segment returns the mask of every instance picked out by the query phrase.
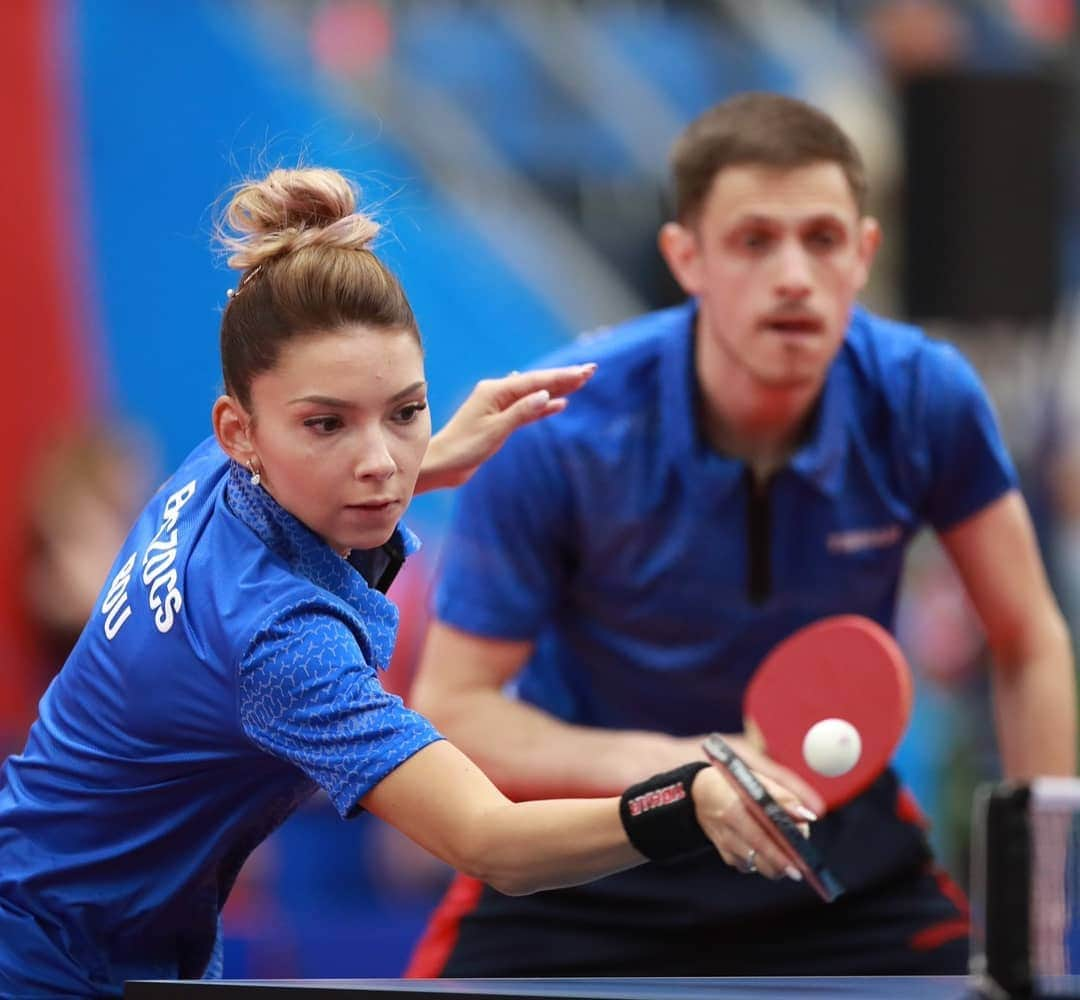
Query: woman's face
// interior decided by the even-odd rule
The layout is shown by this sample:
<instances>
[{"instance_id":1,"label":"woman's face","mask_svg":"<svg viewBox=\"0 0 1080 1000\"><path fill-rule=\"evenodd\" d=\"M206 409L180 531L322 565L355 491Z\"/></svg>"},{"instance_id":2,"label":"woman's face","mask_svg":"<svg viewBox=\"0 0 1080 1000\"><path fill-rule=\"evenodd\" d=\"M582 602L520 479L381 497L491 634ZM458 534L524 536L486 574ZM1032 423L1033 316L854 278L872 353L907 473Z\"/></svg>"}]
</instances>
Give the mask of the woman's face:
<instances>
[{"instance_id":1,"label":"woman's face","mask_svg":"<svg viewBox=\"0 0 1080 1000\"><path fill-rule=\"evenodd\" d=\"M431 432L421 347L412 332L374 329L356 324L330 332L298 337L284 348L275 368L257 376L251 383L251 442L263 487L285 508L339 552L379 547L389 539L411 499Z\"/></svg>"}]
</instances>

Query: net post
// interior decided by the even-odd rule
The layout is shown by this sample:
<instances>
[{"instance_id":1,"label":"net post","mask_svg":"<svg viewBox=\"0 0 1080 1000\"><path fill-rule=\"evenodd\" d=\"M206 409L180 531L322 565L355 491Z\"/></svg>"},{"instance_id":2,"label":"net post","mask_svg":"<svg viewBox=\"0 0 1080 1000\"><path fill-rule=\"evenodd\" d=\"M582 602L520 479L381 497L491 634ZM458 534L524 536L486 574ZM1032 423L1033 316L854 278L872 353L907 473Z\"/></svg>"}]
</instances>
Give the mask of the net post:
<instances>
[{"instance_id":1,"label":"net post","mask_svg":"<svg viewBox=\"0 0 1080 1000\"><path fill-rule=\"evenodd\" d=\"M1023 782L1004 782L981 786L976 792L974 806L971 885L972 889L972 946L970 968L973 984L981 995L997 1000L1021 1000L1034 996L1030 952L1031 840L1029 824L1030 786Z\"/></svg>"}]
</instances>

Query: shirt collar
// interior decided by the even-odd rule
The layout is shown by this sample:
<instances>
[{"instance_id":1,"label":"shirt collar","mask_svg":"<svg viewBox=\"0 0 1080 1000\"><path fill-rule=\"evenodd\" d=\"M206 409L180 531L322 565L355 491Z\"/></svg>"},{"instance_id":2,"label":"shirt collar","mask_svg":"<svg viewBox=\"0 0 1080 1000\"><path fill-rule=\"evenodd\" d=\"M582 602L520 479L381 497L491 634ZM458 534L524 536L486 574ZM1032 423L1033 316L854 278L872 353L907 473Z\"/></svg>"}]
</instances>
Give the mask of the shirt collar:
<instances>
[{"instance_id":1,"label":"shirt collar","mask_svg":"<svg viewBox=\"0 0 1080 1000\"><path fill-rule=\"evenodd\" d=\"M698 310L696 300L690 299L684 304L659 314L661 404L660 408L661 446L666 458L678 467L691 468L706 479L710 491L730 489L739 483L744 473L744 463L716 453L704 441L699 430L697 381L694 366L694 338ZM787 463L794 473L814 484L823 493L834 495L842 486L844 462L849 445L848 411L851 398L850 379L843 346L831 365L807 439ZM858 322L861 311L855 310L850 325Z\"/></svg>"},{"instance_id":2,"label":"shirt collar","mask_svg":"<svg viewBox=\"0 0 1080 1000\"><path fill-rule=\"evenodd\" d=\"M403 523L399 523L391 539L378 549L371 552L354 552L344 559L305 525L278 504L264 488L251 483L250 474L231 459L225 491L226 502L235 515L257 535L270 550L287 562L294 572L345 601L358 612L369 606L380 577L385 579L388 568L393 569L407 556L416 552L420 546L419 540ZM365 574L373 576L370 583Z\"/></svg>"},{"instance_id":3,"label":"shirt collar","mask_svg":"<svg viewBox=\"0 0 1080 1000\"><path fill-rule=\"evenodd\" d=\"M840 352L831 364L807 439L788 462L793 472L816 486L821 493L831 496L835 495L842 489L845 460L850 444L848 423L851 399L850 380L841 345Z\"/></svg>"},{"instance_id":4,"label":"shirt collar","mask_svg":"<svg viewBox=\"0 0 1080 1000\"><path fill-rule=\"evenodd\" d=\"M694 330L697 314L697 301L692 299L681 305L658 314L659 351L660 419L661 429L660 446L665 456L676 465L684 466L695 459L703 449L698 431L697 406L697 381L694 366Z\"/></svg>"}]
</instances>

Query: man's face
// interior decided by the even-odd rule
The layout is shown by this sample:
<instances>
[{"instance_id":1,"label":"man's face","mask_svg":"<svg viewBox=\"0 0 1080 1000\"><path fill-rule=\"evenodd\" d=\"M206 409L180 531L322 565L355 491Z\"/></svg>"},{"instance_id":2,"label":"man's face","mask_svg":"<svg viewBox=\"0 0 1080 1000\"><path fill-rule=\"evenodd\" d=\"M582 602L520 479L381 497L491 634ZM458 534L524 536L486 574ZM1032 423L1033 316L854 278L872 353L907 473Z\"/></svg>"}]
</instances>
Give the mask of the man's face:
<instances>
[{"instance_id":1,"label":"man's face","mask_svg":"<svg viewBox=\"0 0 1080 1000\"><path fill-rule=\"evenodd\" d=\"M855 296L865 284L878 239L877 223L859 217L854 197L840 165L823 162L786 170L757 166L732 166L718 173L697 218L685 225L670 224L660 236L663 252L684 290L700 299L700 356L738 369L755 383L777 388L819 385L842 342Z\"/></svg>"}]
</instances>

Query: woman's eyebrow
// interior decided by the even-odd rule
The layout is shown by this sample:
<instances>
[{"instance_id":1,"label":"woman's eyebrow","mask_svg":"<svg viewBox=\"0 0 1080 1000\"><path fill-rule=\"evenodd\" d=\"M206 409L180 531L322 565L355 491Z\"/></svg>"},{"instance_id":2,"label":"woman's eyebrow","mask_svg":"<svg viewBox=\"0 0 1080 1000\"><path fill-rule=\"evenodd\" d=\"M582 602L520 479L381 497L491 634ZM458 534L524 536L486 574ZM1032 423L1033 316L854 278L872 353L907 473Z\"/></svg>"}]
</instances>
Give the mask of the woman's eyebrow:
<instances>
[{"instance_id":1,"label":"woman's eyebrow","mask_svg":"<svg viewBox=\"0 0 1080 1000\"><path fill-rule=\"evenodd\" d=\"M356 404L339 398L326 396L319 394L311 394L289 400L288 405L307 403L342 409L355 407ZM427 386L426 381L420 380L406 387L393 395L390 399L391 403L412 394Z\"/></svg>"}]
</instances>

